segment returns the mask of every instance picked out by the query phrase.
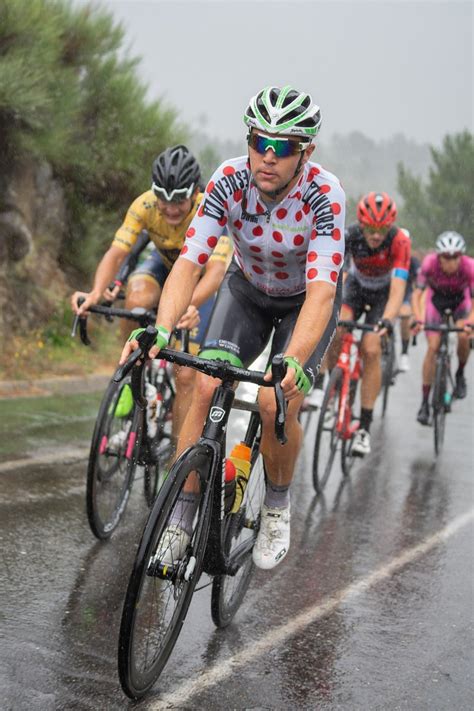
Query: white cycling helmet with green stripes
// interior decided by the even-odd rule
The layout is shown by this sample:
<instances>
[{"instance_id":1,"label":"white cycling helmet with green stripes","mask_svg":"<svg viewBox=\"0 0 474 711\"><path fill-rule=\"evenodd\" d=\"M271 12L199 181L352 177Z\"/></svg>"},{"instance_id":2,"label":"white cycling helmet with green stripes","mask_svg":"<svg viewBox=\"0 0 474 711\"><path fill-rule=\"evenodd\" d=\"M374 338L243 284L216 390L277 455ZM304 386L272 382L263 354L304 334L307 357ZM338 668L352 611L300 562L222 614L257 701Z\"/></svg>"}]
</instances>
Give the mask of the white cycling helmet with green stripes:
<instances>
[{"instance_id":1,"label":"white cycling helmet with green stripes","mask_svg":"<svg viewBox=\"0 0 474 711\"><path fill-rule=\"evenodd\" d=\"M268 133L279 133L288 135L303 136L309 139L314 138L319 131L321 123L321 115L320 108L314 104L310 95L299 91L288 85L281 88L273 86L264 88L251 99L244 115L244 121L249 128L256 128Z\"/></svg>"}]
</instances>

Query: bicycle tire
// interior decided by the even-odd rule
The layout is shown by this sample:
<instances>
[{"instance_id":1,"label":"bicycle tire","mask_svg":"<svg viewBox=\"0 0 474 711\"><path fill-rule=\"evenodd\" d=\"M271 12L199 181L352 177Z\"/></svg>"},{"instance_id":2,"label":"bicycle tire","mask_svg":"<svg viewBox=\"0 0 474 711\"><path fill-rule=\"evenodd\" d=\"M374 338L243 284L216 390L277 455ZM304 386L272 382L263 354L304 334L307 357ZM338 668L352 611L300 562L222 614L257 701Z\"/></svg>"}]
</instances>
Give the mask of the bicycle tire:
<instances>
[{"instance_id":1,"label":"bicycle tire","mask_svg":"<svg viewBox=\"0 0 474 711\"><path fill-rule=\"evenodd\" d=\"M348 478L355 462L356 457L352 453L353 436L349 439L342 439L341 448L341 468L344 476ZM350 396L351 400L350 400L352 407L353 405L357 391L357 387L359 380L355 381L351 381Z\"/></svg>"},{"instance_id":2,"label":"bicycle tire","mask_svg":"<svg viewBox=\"0 0 474 711\"><path fill-rule=\"evenodd\" d=\"M255 568L252 558L252 551L259 529L261 507L265 496L265 488L266 474L262 455L259 452L253 461L249 478L240 509L237 513L228 515L225 522L224 541L224 549L230 560L236 565L237 569L234 575L219 575L214 577L213 581L211 599L211 615L214 623L218 628L226 627L232 620L242 602L251 580Z\"/></svg>"},{"instance_id":3,"label":"bicycle tire","mask_svg":"<svg viewBox=\"0 0 474 711\"><path fill-rule=\"evenodd\" d=\"M445 401L444 403L447 383L447 369L446 364L443 359L438 359L436 366L432 400L433 420L434 446L436 457L440 454L444 443L445 423L446 414Z\"/></svg>"},{"instance_id":4,"label":"bicycle tire","mask_svg":"<svg viewBox=\"0 0 474 711\"><path fill-rule=\"evenodd\" d=\"M194 589L200 575L210 526L211 508L208 488L213 482L208 478L212 465L213 451L204 445L196 445L187 451L178 459L152 507L140 542L127 589L122 615L119 638L118 659L119 678L124 691L129 698L138 699L146 694L159 677L175 645L190 604ZM193 533L182 559L175 564L160 566L164 576L168 574L172 577L160 577L150 573L150 565L164 535L177 499L188 477L193 472L197 472L201 489L197 514L194 518ZM191 565L195 565L189 579L185 579L186 572L190 570ZM145 657L140 667L140 655ZM170 615L169 605L174 605ZM144 632L139 628L144 624Z\"/></svg>"},{"instance_id":5,"label":"bicycle tire","mask_svg":"<svg viewBox=\"0 0 474 711\"><path fill-rule=\"evenodd\" d=\"M174 450L171 438L171 419L175 393L167 374L157 386L157 399L160 409L156 419L156 434L151 440L148 435L145 412L136 408L130 432L134 447L129 455L129 473L133 480L143 479L143 491L146 503L150 508L167 475L167 469ZM158 373L151 365L145 371L144 378L155 385Z\"/></svg>"},{"instance_id":6,"label":"bicycle tire","mask_svg":"<svg viewBox=\"0 0 474 711\"><path fill-rule=\"evenodd\" d=\"M87 471L86 494L86 507L89 524L94 535L100 540L108 539L117 526L125 510L133 480L133 472L129 468L126 456L130 429L134 413L134 409L124 417L115 417L115 408L124 386L129 386L129 380L127 379L120 384L111 380L104 394L96 421L91 442ZM125 432L124 442L117 447L115 452L108 447L112 438L121 432Z\"/></svg>"},{"instance_id":7,"label":"bicycle tire","mask_svg":"<svg viewBox=\"0 0 474 711\"><path fill-rule=\"evenodd\" d=\"M326 484L332 469L339 439L337 435L337 404L339 399L343 375L341 368L335 367L332 372L326 389L319 417L313 456L313 464L312 468L313 480L313 484L316 494L321 494ZM326 452L325 434L329 434L329 439ZM327 453L327 460L324 465L323 460L326 459Z\"/></svg>"},{"instance_id":8,"label":"bicycle tire","mask_svg":"<svg viewBox=\"0 0 474 711\"><path fill-rule=\"evenodd\" d=\"M382 417L384 417L387 409L390 390L390 388L394 383L395 373L394 369L395 361L395 341L392 335L388 340L388 344L387 349L382 349Z\"/></svg>"}]
</instances>

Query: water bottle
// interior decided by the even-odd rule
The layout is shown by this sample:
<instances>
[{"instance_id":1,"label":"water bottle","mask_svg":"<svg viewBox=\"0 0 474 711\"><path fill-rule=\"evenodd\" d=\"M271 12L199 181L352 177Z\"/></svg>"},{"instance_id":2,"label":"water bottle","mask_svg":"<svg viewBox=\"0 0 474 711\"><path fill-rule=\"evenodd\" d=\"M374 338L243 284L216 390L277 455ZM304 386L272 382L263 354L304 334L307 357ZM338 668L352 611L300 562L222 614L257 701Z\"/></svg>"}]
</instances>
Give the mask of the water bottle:
<instances>
[{"instance_id":1,"label":"water bottle","mask_svg":"<svg viewBox=\"0 0 474 711\"><path fill-rule=\"evenodd\" d=\"M225 463L224 480L224 502L225 512L228 513L231 509L235 498L236 476L236 469L234 463L228 458Z\"/></svg>"},{"instance_id":2,"label":"water bottle","mask_svg":"<svg viewBox=\"0 0 474 711\"><path fill-rule=\"evenodd\" d=\"M227 461L232 463L235 470L235 494L231 510L232 513L237 513L241 505L250 474L251 462L251 449L245 444L241 442L233 447Z\"/></svg>"}]
</instances>

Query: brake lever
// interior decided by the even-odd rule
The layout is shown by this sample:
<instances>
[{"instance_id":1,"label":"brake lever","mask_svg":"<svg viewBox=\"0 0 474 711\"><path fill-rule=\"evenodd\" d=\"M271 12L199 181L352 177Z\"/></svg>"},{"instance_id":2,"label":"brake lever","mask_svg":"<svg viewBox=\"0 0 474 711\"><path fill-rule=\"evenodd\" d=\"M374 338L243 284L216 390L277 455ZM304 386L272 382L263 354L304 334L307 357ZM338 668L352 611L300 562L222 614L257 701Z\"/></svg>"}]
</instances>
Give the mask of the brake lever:
<instances>
[{"instance_id":1,"label":"brake lever","mask_svg":"<svg viewBox=\"0 0 474 711\"><path fill-rule=\"evenodd\" d=\"M275 434L278 440L283 446L287 441L287 436L285 430L285 426L287 407L287 402L281 387L281 380L285 377L287 368L286 364L282 355L276 355L272 360L272 378L274 381L274 387L277 407L275 421Z\"/></svg>"},{"instance_id":2,"label":"brake lever","mask_svg":"<svg viewBox=\"0 0 474 711\"><path fill-rule=\"evenodd\" d=\"M80 339L84 345L89 346L91 342L88 336L87 329L87 316L81 316L76 314L74 318L73 324L71 332L71 337L75 338L77 334L77 329L79 325ZM85 299L84 297L79 297L78 302L78 306L80 306L84 303Z\"/></svg>"}]
</instances>

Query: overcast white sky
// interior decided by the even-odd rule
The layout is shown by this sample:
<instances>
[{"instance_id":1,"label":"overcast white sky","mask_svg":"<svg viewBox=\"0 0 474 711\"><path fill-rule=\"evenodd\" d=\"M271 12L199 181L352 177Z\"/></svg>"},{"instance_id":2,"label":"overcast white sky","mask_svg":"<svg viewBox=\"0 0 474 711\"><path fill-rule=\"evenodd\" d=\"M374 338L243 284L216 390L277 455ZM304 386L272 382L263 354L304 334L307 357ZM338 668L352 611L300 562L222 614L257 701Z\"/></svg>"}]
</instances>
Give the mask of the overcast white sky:
<instances>
[{"instance_id":1,"label":"overcast white sky","mask_svg":"<svg viewBox=\"0 0 474 711\"><path fill-rule=\"evenodd\" d=\"M242 114L250 96L265 85L289 83L310 93L322 109L324 136L359 130L375 140L387 138L398 132L418 141L439 144L444 134L473 128L473 2L453 0L438 3L434 0L290 0L251 0L92 0L110 10L124 26L131 54L141 56L140 72L143 81L149 85L150 97L163 97L178 109L185 123L197 125L206 116L205 132L223 139L238 140L244 133ZM90 0L74 0L82 4L90 4Z\"/></svg>"}]
</instances>

